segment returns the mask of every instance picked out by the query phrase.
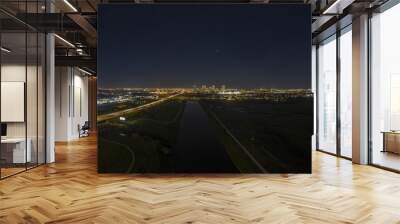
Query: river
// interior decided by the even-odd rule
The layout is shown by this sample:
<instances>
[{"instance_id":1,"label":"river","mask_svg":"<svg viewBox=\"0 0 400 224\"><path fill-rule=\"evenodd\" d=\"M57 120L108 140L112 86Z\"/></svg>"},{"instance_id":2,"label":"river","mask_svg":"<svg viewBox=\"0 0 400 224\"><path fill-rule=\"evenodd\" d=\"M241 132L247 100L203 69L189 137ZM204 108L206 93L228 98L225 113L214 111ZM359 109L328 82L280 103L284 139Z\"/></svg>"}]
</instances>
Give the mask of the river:
<instances>
[{"instance_id":1,"label":"river","mask_svg":"<svg viewBox=\"0 0 400 224\"><path fill-rule=\"evenodd\" d=\"M175 171L178 173L219 173L217 172L226 173L235 173L239 172L230 159L229 156L224 148L217 139L216 134L208 119L209 119L206 113L197 101L187 101L184 112L181 120L177 143L173 149L175 159Z\"/></svg>"}]
</instances>

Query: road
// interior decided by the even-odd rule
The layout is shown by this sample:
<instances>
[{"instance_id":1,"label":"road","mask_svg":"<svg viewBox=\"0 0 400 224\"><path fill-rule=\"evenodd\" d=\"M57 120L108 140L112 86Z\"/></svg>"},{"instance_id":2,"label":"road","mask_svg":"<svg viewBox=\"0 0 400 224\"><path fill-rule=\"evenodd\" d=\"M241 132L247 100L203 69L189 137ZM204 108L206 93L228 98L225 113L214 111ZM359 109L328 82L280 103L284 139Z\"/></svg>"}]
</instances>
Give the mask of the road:
<instances>
[{"instance_id":1,"label":"road","mask_svg":"<svg viewBox=\"0 0 400 224\"><path fill-rule=\"evenodd\" d=\"M123 110L114 112L107 114L101 115L97 117L97 122L101 122L107 120L119 117L125 114L136 112L143 110L161 103L165 101L169 100L182 94L184 93L177 93L179 94L172 95L150 103L136 107Z\"/></svg>"},{"instance_id":2,"label":"road","mask_svg":"<svg viewBox=\"0 0 400 224\"><path fill-rule=\"evenodd\" d=\"M224 130L233 140L239 147L250 159L257 167L262 173L267 173L266 169L258 162L245 146L244 147L241 143L231 132L223 123L215 114L215 113L210 110L210 113L217 122Z\"/></svg>"}]
</instances>

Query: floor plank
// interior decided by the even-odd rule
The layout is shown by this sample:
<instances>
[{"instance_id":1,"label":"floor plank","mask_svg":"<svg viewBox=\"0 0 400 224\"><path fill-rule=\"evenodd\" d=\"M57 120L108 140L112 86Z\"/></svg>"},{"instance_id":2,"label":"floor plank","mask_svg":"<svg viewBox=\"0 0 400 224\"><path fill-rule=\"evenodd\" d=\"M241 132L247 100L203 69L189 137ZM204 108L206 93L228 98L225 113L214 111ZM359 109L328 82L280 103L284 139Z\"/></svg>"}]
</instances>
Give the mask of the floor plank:
<instances>
[{"instance_id":1,"label":"floor plank","mask_svg":"<svg viewBox=\"0 0 400 224\"><path fill-rule=\"evenodd\" d=\"M96 138L90 137L68 143L58 143L56 147L56 163L40 167L0 181L0 223L400 223L400 175L368 166L354 165L349 161L318 152L313 152L313 175L183 175L177 176L96 174Z\"/></svg>"}]
</instances>

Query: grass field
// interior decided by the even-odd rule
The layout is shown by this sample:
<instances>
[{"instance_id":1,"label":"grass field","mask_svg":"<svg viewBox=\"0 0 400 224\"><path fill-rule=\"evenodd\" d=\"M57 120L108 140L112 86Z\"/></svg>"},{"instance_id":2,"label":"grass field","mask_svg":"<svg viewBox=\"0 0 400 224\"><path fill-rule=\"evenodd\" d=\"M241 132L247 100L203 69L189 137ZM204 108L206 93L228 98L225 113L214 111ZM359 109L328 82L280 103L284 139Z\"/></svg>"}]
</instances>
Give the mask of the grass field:
<instances>
[{"instance_id":1,"label":"grass field","mask_svg":"<svg viewBox=\"0 0 400 224\"><path fill-rule=\"evenodd\" d=\"M243 173L257 173L263 171L274 173L311 173L311 143L313 111L313 103L311 98L298 98L290 99L284 102L275 102L264 100L235 100L201 99L197 97L203 109L208 115L212 128L216 130L217 138L236 167ZM187 100L194 100L187 96L180 96L139 111L132 112L124 115L125 120L121 120L117 117L99 123L99 151L98 156L99 172L118 173L122 172L135 173L173 173L175 165L173 149L179 133L179 125Z\"/></svg>"},{"instance_id":2,"label":"grass field","mask_svg":"<svg viewBox=\"0 0 400 224\"><path fill-rule=\"evenodd\" d=\"M312 110L312 99L294 99L284 103L273 103L260 100L225 101L211 100L201 102L204 108L213 112L240 142L268 172L277 173L306 173L311 172L311 151L312 121L313 117ZM246 163L236 147L222 131L219 137L224 144L235 162L240 164ZM247 165L242 165L242 171L247 172L252 172L245 169Z\"/></svg>"},{"instance_id":3,"label":"grass field","mask_svg":"<svg viewBox=\"0 0 400 224\"><path fill-rule=\"evenodd\" d=\"M184 101L176 100L171 100L139 112L135 112L125 115L125 121L122 121L117 118L109 120L99 123L99 159L99 172L135 172L144 173L173 172L173 165L170 157L171 153L171 149L175 142L178 133L179 123L185 105Z\"/></svg>"}]
</instances>

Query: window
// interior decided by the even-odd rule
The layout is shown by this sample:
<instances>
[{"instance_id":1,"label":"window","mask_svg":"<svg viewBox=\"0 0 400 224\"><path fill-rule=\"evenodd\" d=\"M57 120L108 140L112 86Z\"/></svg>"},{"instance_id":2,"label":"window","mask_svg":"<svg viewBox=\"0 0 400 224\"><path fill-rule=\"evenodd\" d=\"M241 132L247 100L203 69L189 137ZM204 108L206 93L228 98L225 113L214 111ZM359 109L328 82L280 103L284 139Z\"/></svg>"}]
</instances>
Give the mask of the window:
<instances>
[{"instance_id":1,"label":"window","mask_svg":"<svg viewBox=\"0 0 400 224\"><path fill-rule=\"evenodd\" d=\"M400 4L399 4L381 13L375 14L371 19L371 58L372 60L371 64L372 68L371 75L371 103L370 119L371 121L370 129L372 143L371 154L371 161L373 164L393 169L400 170L400 76L400 65L399 61L400 43L400 30L398 24L400 20Z\"/></svg>"},{"instance_id":2,"label":"window","mask_svg":"<svg viewBox=\"0 0 400 224\"><path fill-rule=\"evenodd\" d=\"M336 66L336 36L333 36L326 41L320 44L318 50L318 149L332 153L336 153L336 125L336 88L337 77Z\"/></svg>"},{"instance_id":3,"label":"window","mask_svg":"<svg viewBox=\"0 0 400 224\"><path fill-rule=\"evenodd\" d=\"M340 154L345 157L352 158L352 38L351 25L349 27L343 30L340 39L340 104Z\"/></svg>"},{"instance_id":4,"label":"window","mask_svg":"<svg viewBox=\"0 0 400 224\"><path fill-rule=\"evenodd\" d=\"M1 103L0 109L1 113L1 135L2 137L0 147L0 178L2 178L18 173L45 163L45 71L44 67L45 63L45 35L42 33L7 15L0 13L0 40L1 52L0 63L1 71L0 75ZM34 2L19 2L18 7L19 13L37 13L42 10L43 1L36 1ZM0 3L2 5L8 3Z\"/></svg>"},{"instance_id":5,"label":"window","mask_svg":"<svg viewBox=\"0 0 400 224\"><path fill-rule=\"evenodd\" d=\"M316 97L317 91L317 80L316 82L317 76L317 58L316 47L314 44L312 47L312 90L314 98L313 107L313 114L314 112L313 121L313 126L312 145L312 150L316 150L317 148L316 143L316 139L317 127L316 129L317 124L317 120L315 115L317 112L317 107L316 109L317 103Z\"/></svg>"}]
</instances>

